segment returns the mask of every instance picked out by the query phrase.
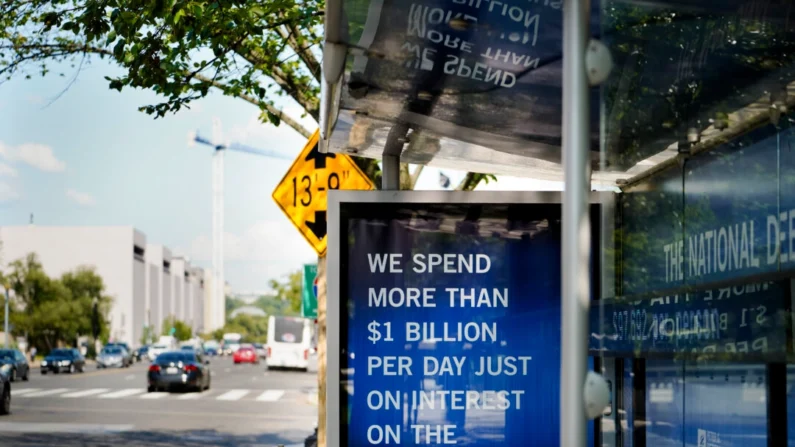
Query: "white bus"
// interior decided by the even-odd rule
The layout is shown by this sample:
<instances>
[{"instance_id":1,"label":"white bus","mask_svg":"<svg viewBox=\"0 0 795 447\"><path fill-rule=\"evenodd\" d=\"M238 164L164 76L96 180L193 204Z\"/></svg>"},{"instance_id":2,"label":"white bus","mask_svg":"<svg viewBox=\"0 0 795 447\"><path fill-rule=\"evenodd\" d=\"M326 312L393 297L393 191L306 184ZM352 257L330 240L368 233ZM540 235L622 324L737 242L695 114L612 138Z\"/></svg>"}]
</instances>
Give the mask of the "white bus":
<instances>
[{"instance_id":1,"label":"white bus","mask_svg":"<svg viewBox=\"0 0 795 447\"><path fill-rule=\"evenodd\" d=\"M310 319L298 317L269 316L267 352L266 364L267 368L297 368L305 371L309 369L310 363L316 354L313 323Z\"/></svg>"}]
</instances>

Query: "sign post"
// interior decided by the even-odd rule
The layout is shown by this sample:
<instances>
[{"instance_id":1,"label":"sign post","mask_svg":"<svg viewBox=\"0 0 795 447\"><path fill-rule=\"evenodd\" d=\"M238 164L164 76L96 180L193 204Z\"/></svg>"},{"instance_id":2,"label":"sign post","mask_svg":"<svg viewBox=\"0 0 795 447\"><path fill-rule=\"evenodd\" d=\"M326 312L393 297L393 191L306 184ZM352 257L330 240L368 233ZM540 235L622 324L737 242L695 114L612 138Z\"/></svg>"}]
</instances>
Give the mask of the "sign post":
<instances>
[{"instance_id":1,"label":"sign post","mask_svg":"<svg viewBox=\"0 0 795 447\"><path fill-rule=\"evenodd\" d=\"M303 268L302 296L301 305L302 316L306 318L317 318L317 264L306 264Z\"/></svg>"},{"instance_id":2,"label":"sign post","mask_svg":"<svg viewBox=\"0 0 795 447\"><path fill-rule=\"evenodd\" d=\"M525 445L530 438L536 446L559 444L561 355L561 278L562 210L560 193L469 193L377 191L368 193L336 192L329 199L329 229L340 236L330 239L328 258L328 292L327 445L335 447L380 444L403 445L465 444L470 446ZM599 244L599 205L593 203L590 210L593 226L592 243ZM609 200L610 195L593 193L592 202Z\"/></svg>"},{"instance_id":3,"label":"sign post","mask_svg":"<svg viewBox=\"0 0 795 447\"><path fill-rule=\"evenodd\" d=\"M325 255L327 244L327 225L326 221L327 207L327 194L329 190L370 190L375 188L370 180L346 154L320 153L318 148L319 132L316 130L272 194L273 199L320 257Z\"/></svg>"}]
</instances>

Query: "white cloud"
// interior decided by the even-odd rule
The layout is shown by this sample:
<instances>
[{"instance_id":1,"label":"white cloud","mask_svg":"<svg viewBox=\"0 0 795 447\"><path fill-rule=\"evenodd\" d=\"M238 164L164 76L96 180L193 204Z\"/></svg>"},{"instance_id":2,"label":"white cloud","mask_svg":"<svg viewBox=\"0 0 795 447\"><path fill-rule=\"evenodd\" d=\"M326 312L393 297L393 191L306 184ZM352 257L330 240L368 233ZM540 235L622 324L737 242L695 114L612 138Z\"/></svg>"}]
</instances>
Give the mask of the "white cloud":
<instances>
[{"instance_id":1,"label":"white cloud","mask_svg":"<svg viewBox=\"0 0 795 447\"><path fill-rule=\"evenodd\" d=\"M18 193L10 184L0 182L0 202L4 202L14 200L20 197Z\"/></svg>"},{"instance_id":2,"label":"white cloud","mask_svg":"<svg viewBox=\"0 0 795 447\"><path fill-rule=\"evenodd\" d=\"M17 173L15 169L9 165L4 163L0 163L0 176L12 177L16 177Z\"/></svg>"},{"instance_id":3,"label":"white cloud","mask_svg":"<svg viewBox=\"0 0 795 447\"><path fill-rule=\"evenodd\" d=\"M94 198L90 194L80 192L74 189L70 189L66 191L66 196L73 201L78 204L84 206L93 206L96 202Z\"/></svg>"},{"instance_id":4,"label":"white cloud","mask_svg":"<svg viewBox=\"0 0 795 447\"><path fill-rule=\"evenodd\" d=\"M316 255L307 242L286 218L257 222L241 234L224 233L224 260L229 261L266 262L277 261L285 265L293 266L297 269L304 263L316 259ZM210 260L212 256L212 238L204 233L193 240L187 254L191 259L200 260Z\"/></svg>"},{"instance_id":5,"label":"white cloud","mask_svg":"<svg viewBox=\"0 0 795 447\"><path fill-rule=\"evenodd\" d=\"M64 171L66 167L65 163L56 157L51 147L46 145L35 143L26 143L16 146L8 146L0 142L0 156L9 161L21 162L27 164L43 171L52 172Z\"/></svg>"},{"instance_id":6,"label":"white cloud","mask_svg":"<svg viewBox=\"0 0 795 447\"><path fill-rule=\"evenodd\" d=\"M42 105L45 103L45 99L43 96L37 95L28 95L26 99L31 103L35 105Z\"/></svg>"}]
</instances>

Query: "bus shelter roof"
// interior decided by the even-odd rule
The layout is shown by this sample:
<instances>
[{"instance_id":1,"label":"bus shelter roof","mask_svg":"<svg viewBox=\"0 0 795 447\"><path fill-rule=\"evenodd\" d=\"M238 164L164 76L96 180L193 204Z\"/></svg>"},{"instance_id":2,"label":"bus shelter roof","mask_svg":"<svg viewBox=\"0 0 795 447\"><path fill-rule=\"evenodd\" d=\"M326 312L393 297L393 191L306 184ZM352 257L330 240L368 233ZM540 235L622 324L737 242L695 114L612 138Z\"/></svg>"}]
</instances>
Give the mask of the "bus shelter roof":
<instances>
[{"instance_id":1,"label":"bus shelter roof","mask_svg":"<svg viewBox=\"0 0 795 447\"><path fill-rule=\"evenodd\" d=\"M401 162L546 180L561 180L562 68L562 0L331 0L327 1L321 108L321 150L380 159L394 124L406 125ZM795 102L795 6L787 2L766 2L679 0L654 1L605 0L592 2L590 25L593 37L608 47L613 69L605 82L591 89L590 152L593 184L609 186L634 181L677 161L681 155L715 147L761 124L778 120Z\"/></svg>"}]
</instances>

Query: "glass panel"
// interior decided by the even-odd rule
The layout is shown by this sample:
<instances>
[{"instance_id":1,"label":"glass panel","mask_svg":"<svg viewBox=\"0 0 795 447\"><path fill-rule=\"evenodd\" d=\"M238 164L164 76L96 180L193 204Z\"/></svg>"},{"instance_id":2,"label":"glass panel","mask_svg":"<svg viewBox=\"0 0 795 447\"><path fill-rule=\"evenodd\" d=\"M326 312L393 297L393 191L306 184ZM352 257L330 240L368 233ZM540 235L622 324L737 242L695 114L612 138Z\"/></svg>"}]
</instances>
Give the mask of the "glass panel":
<instances>
[{"instance_id":1,"label":"glass panel","mask_svg":"<svg viewBox=\"0 0 795 447\"><path fill-rule=\"evenodd\" d=\"M795 445L795 409L793 397L792 289L795 267L795 195L795 136L792 128L795 81L795 3L680 0L646 2L623 0L602 0L602 36L611 53L615 67L602 87L601 141L603 158L609 168L626 167L641 173L621 182L615 224L615 274L605 268L602 280L616 282L615 294L605 293L594 306L591 317L591 351L600 355L603 372L614 388L614 414L602 416L601 447L645 446L710 447Z\"/></svg>"}]
</instances>

